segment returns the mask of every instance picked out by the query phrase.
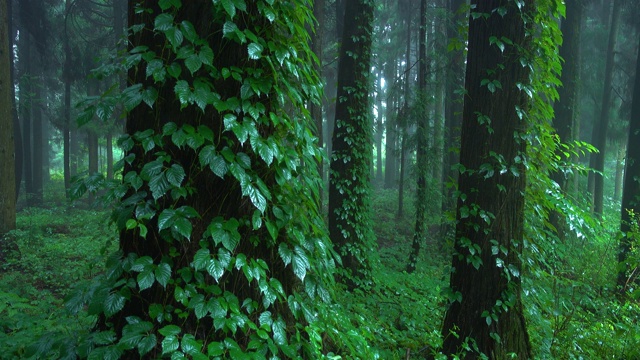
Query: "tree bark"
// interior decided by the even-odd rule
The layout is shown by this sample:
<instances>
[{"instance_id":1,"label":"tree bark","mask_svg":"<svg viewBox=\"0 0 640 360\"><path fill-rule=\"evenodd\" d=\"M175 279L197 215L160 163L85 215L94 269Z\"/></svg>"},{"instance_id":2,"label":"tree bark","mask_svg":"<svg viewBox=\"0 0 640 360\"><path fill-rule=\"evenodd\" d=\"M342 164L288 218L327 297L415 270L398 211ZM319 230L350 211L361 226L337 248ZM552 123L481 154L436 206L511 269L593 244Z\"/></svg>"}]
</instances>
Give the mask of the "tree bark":
<instances>
[{"instance_id":1,"label":"tree bark","mask_svg":"<svg viewBox=\"0 0 640 360\"><path fill-rule=\"evenodd\" d=\"M43 163L44 147L42 113L42 105L44 101L42 94L42 81L36 81L34 88L34 98L32 102L33 135L32 158L32 195L31 197L32 205L37 206L41 206L43 202L43 179L44 181L43 170L44 165ZM42 79L41 75L38 79Z\"/></svg>"},{"instance_id":2,"label":"tree bark","mask_svg":"<svg viewBox=\"0 0 640 360\"><path fill-rule=\"evenodd\" d=\"M344 27L338 65L338 89L334 131L333 136L333 151L330 166L329 201L329 233L342 260L345 273L340 278L351 289L370 281L371 266L368 259L373 245L373 238L368 217L372 140L368 85L370 70L371 40L373 13L373 4L368 0L347 1L345 10Z\"/></svg>"},{"instance_id":3,"label":"tree bark","mask_svg":"<svg viewBox=\"0 0 640 360\"><path fill-rule=\"evenodd\" d=\"M470 17L464 106L461 142L460 163L467 170L460 174L455 247L450 282L452 298L445 317L442 334L444 338L443 351L449 355L458 354L464 359L476 359L481 352L492 359L506 359L510 353L519 359L531 359L531 350L521 303L520 255L523 239L524 197L526 182L525 168L520 160L525 155L526 145L520 136L528 130L528 124L518 116L517 107L526 112L529 107L529 98L517 85L529 83L529 69L520 64L521 53L518 47L505 45L504 52L489 40L494 36L498 39L506 38L526 49L529 43L524 17L535 11L535 1L527 1L521 10L511 0L473 0L474 11L489 17ZM465 343L470 343L471 352L464 352ZM501 15L495 10L499 7L506 12ZM489 76L488 71L496 70Z\"/></svg>"}]
</instances>

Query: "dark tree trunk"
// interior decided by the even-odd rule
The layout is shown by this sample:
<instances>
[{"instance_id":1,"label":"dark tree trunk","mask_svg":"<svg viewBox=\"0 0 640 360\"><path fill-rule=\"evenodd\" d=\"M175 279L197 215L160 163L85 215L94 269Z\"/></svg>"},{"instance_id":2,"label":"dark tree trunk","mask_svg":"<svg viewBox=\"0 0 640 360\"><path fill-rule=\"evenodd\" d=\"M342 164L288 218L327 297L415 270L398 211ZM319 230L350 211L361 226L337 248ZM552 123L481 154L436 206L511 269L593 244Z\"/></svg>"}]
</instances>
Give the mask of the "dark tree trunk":
<instances>
[{"instance_id":1,"label":"dark tree trunk","mask_svg":"<svg viewBox=\"0 0 640 360\"><path fill-rule=\"evenodd\" d=\"M368 259L372 244L372 236L368 216L372 140L368 84L370 71L371 39L373 6L369 0L356 0L347 2L345 10L344 27L338 65L338 89L334 131L333 136L333 152L330 165L329 200L329 233L341 258L346 274L340 278L352 289L361 284L369 281L371 268Z\"/></svg>"},{"instance_id":2,"label":"dark tree trunk","mask_svg":"<svg viewBox=\"0 0 640 360\"><path fill-rule=\"evenodd\" d=\"M87 131L86 136L87 145L88 151L88 170L89 174L93 174L98 172L98 156L99 158L98 149L98 136L92 131Z\"/></svg>"},{"instance_id":3,"label":"dark tree trunk","mask_svg":"<svg viewBox=\"0 0 640 360\"><path fill-rule=\"evenodd\" d=\"M426 111L421 111L421 115L417 120L417 127L416 136L417 140L416 161L417 184L416 191L416 216L414 232L412 243L412 248L406 270L409 274L416 270L415 269L421 246L424 240L425 234L427 203L426 193L428 162L427 156L428 150L427 133L429 118ZM426 0L421 0L420 5L420 24L418 40L418 82L419 106L426 108L427 72L426 39L427 21Z\"/></svg>"},{"instance_id":4,"label":"dark tree trunk","mask_svg":"<svg viewBox=\"0 0 640 360\"><path fill-rule=\"evenodd\" d=\"M517 106L525 111L529 108L529 97L517 87L520 83L529 83L529 69L520 64L521 52L514 46L506 46L504 52L490 42L490 37L505 38L527 49L529 42L524 17L535 11L533 1L529 1L521 11L514 2L509 0L474 0L475 12L489 14L488 18L480 17L470 19L464 107L461 140L460 162L467 171L460 174L455 248L450 283L452 294L456 294L447 311L442 332L444 340L443 349L444 354L456 354L462 352L462 359L477 359L480 352L492 359L506 359L511 352L519 359L531 359L531 351L521 301L521 263L519 256L523 240L524 194L526 183L525 168L518 159L525 155L526 147L520 136L528 131L528 124L517 115ZM500 82L501 88L492 88L482 83L488 78L487 71L495 69L498 63L505 68L496 70L488 80ZM478 349L465 353L463 346L469 339ZM503 17L495 10L500 7L506 11ZM501 166L506 166L510 171L501 174ZM486 169L488 164L493 170Z\"/></svg>"},{"instance_id":5,"label":"dark tree trunk","mask_svg":"<svg viewBox=\"0 0 640 360\"><path fill-rule=\"evenodd\" d=\"M6 233L16 228L16 208L15 157L13 121L13 107L12 94L13 83L11 76L12 58L10 48L9 34L11 33L8 20L10 16L9 0L0 0L0 261L4 261L5 252L10 248L9 239L5 237Z\"/></svg>"},{"instance_id":6,"label":"dark tree trunk","mask_svg":"<svg viewBox=\"0 0 640 360\"><path fill-rule=\"evenodd\" d=\"M601 111L598 123L598 127L596 141L594 145L600 152L592 154L592 158L595 156L594 169L600 173L594 174L594 213L598 216L602 216L604 207L604 170L604 166L606 155L606 145L610 116L612 88L615 49L619 24L621 4L621 0L613 0L613 6L611 18L611 24L609 34L605 74L602 102L601 103Z\"/></svg>"},{"instance_id":7,"label":"dark tree trunk","mask_svg":"<svg viewBox=\"0 0 640 360\"><path fill-rule=\"evenodd\" d=\"M554 105L554 111L555 115L554 126L562 144L573 140L574 126L579 104L578 99L580 66L581 28L585 5L580 0L566 0L566 16L562 23L563 42L559 52L564 61L561 78L562 86L558 90L559 99ZM560 239L565 239L566 233L564 215L558 212L551 212L550 217L550 222L555 228ZM551 174L552 180L559 184L561 191L567 193L570 182L566 174L558 171ZM564 158L563 160L568 161L577 160ZM560 150L557 155L563 156Z\"/></svg>"},{"instance_id":8,"label":"dark tree trunk","mask_svg":"<svg viewBox=\"0 0 640 360\"><path fill-rule=\"evenodd\" d=\"M619 263L626 265L620 267L617 279L617 283L621 292L624 294L628 289L629 285L629 279L627 271L629 268L626 264L629 254L632 245L637 246L637 244L632 244L631 237L626 235L632 230L632 225L638 221L637 217L640 213L640 145L640 105L640 52L636 62L636 68L631 113L629 126L626 162L625 160L624 182L621 207L621 231L625 236L621 238L618 259ZM629 209L633 212L636 218L632 218L629 213Z\"/></svg>"}]
</instances>

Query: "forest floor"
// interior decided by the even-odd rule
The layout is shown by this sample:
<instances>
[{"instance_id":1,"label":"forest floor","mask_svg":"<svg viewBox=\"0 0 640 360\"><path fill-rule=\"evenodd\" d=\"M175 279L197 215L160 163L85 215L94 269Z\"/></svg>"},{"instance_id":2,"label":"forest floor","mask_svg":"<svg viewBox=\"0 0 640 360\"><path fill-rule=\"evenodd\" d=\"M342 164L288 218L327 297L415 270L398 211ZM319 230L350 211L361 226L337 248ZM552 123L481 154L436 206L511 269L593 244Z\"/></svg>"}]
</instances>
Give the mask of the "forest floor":
<instances>
[{"instance_id":1,"label":"forest floor","mask_svg":"<svg viewBox=\"0 0 640 360\"><path fill-rule=\"evenodd\" d=\"M64 299L72 293L75 286L90 279L102 271L106 256L117 248L117 234L108 221L110 211L93 209L85 203L69 204L59 199L48 199L44 208L22 208L18 215L18 229L13 233L21 253L0 265L0 357L4 359L25 359L32 348L52 340L46 334L54 333L66 335L71 340L90 329L95 319L82 312L72 316L66 309ZM614 263L616 239L612 231L592 240L555 248L545 268L533 263L527 266L523 295L530 334L537 359L591 359L640 358L640 308L637 300L617 301L611 286L615 267ZM416 272L409 274L405 272L413 234L413 205L408 198L405 214L401 219L396 216L397 192L384 190L374 193L372 204L373 227L379 247L373 275L375 280L369 287L350 293L338 293L337 300L346 311L348 319L380 354L380 359L422 359L437 349L442 340L440 333L441 321L447 302L444 294L448 281L450 255L447 250L450 246L441 234L431 232L421 251Z\"/></svg>"}]
</instances>

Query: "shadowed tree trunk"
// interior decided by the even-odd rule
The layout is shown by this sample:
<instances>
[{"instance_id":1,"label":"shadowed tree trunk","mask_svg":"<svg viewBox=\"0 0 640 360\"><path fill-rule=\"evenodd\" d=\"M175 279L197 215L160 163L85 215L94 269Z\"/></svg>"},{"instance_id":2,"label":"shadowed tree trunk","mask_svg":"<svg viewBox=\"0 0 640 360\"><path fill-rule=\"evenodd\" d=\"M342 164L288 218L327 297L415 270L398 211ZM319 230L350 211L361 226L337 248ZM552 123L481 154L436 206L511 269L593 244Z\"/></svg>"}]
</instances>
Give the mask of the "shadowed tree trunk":
<instances>
[{"instance_id":1,"label":"shadowed tree trunk","mask_svg":"<svg viewBox=\"0 0 640 360\"><path fill-rule=\"evenodd\" d=\"M504 44L504 52L490 38L506 39L527 49L529 42L524 17L530 16L535 9L534 1L527 1L522 9L518 9L516 2L508 0L473 0L474 12L488 16L470 17L464 106L461 142L460 162L465 171L460 174L455 247L450 282L452 298L445 317L442 333L444 338L443 351L447 355L460 354L462 359L477 359L480 352L492 359L507 359L512 352L517 359L531 359L530 345L522 309L519 253L523 242L524 196L526 181L525 168L520 160L525 155L526 145L520 136L528 129L528 124L518 116L517 108L526 112L529 107L529 98L517 85L529 83L529 69L519 64L523 55L517 47ZM465 344L469 344L471 351L465 352ZM501 172L503 166L511 170Z\"/></svg>"},{"instance_id":2,"label":"shadowed tree trunk","mask_svg":"<svg viewBox=\"0 0 640 360\"><path fill-rule=\"evenodd\" d=\"M33 161L32 166L32 205L37 206L42 205L43 199L43 182L44 178L43 173L44 163L43 165L44 147L42 113L42 105L44 101L42 94L42 81L36 81L33 87L34 93L34 98L32 102L33 136L32 157ZM38 79L42 79L41 75Z\"/></svg>"},{"instance_id":3,"label":"shadowed tree trunk","mask_svg":"<svg viewBox=\"0 0 640 360\"><path fill-rule=\"evenodd\" d=\"M0 260L4 260L3 256L9 240L4 237L6 233L16 228L16 208L15 157L13 121L13 111L12 92L13 84L11 78L11 60L9 40L10 36L9 21L10 14L8 3L12 0L0 0L0 170Z\"/></svg>"},{"instance_id":4,"label":"shadowed tree trunk","mask_svg":"<svg viewBox=\"0 0 640 360\"><path fill-rule=\"evenodd\" d=\"M340 279L351 289L370 280L371 266L368 259L372 250L373 239L368 216L369 211L370 171L372 152L372 141L368 86L369 84L373 4L368 0L356 0L346 2L344 25L338 65L338 88L332 153L330 167L329 200L329 233L342 260L345 273Z\"/></svg>"}]
</instances>

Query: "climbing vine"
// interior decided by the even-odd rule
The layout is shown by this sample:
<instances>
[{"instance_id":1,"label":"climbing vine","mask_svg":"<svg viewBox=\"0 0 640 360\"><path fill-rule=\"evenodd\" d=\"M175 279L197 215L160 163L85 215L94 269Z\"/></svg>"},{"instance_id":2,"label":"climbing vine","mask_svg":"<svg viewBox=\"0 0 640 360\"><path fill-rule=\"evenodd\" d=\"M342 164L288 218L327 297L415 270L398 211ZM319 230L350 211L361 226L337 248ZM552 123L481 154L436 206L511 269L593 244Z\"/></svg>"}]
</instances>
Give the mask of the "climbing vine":
<instances>
[{"instance_id":1,"label":"climbing vine","mask_svg":"<svg viewBox=\"0 0 640 360\"><path fill-rule=\"evenodd\" d=\"M121 103L127 112L127 135L119 142L126 154L121 164L122 183L109 183L106 198L117 200L112 218L121 233L120 251L110 259L106 273L79 291L68 301L69 310L78 311L87 305L90 313L98 316L97 330L83 339L81 355L99 359L127 356L186 358L319 358L341 351L369 354L369 348L358 333L338 339L334 327L349 328L348 321L340 323L340 311L331 303L336 256L330 243L318 207L318 190L321 185L316 164L322 156L311 130L307 102L319 102L321 87L313 66L316 59L309 49L306 25L312 21L310 1L282 1L220 0L184 3L179 0L164 0L137 5L129 39L133 45L123 61L106 67L107 72L119 67L128 70L132 83L121 93L87 100L85 115L103 117ZM96 188L100 180L93 178L75 187L77 193ZM332 350L326 349L325 336L331 338Z\"/></svg>"}]
</instances>

